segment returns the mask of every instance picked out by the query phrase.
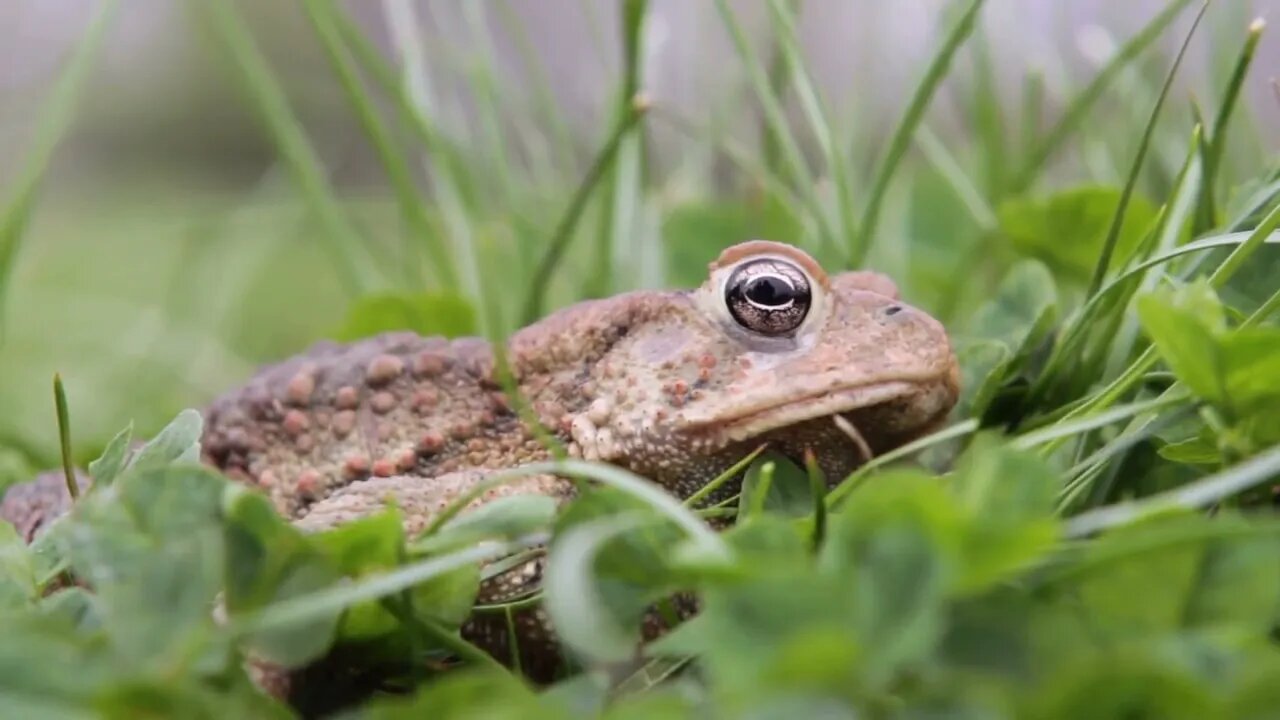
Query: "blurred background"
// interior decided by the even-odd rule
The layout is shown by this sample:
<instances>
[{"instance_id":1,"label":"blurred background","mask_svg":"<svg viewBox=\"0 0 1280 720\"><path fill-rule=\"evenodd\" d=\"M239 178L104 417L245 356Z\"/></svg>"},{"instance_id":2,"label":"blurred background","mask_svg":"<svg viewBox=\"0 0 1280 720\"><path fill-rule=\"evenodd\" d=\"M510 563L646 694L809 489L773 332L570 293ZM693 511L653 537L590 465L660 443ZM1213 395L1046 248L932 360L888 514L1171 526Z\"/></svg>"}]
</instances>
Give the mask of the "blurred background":
<instances>
[{"instance_id":1,"label":"blurred background","mask_svg":"<svg viewBox=\"0 0 1280 720\"><path fill-rule=\"evenodd\" d=\"M294 353L322 337L351 338L396 325L428 332L501 334L523 323L536 266L566 221L576 191L615 133L620 139L576 222L546 292L545 308L634 287L696 284L718 247L755 235L801 243L830 263L868 265L897 276L907 297L958 328L1019 253L1056 254L1052 226L1019 238L1018 209L1067 188L1113 193L1124 183L1149 115L1199 4L1156 0L988 0L955 55L885 191L873 232L858 236L889 143L932 62L971 3L936 0L707 0L369 1L351 2L129 0L114 5L80 0L8 0L0 5L0 177L0 262L6 275L0 355L0 485L58 457L50 378L59 371L67 383L77 457L88 458L130 420L141 434L241 381L258 365ZM1135 210L1151 215L1186 159L1196 110L1211 117L1226 91L1253 21L1280 19L1280 0L1218 0L1207 11L1172 86L1141 176ZM1280 42L1264 33L1241 93L1218 177L1227 203L1256 185L1280 152ZM647 101L645 117L627 125L635 90ZM1065 261L1054 268L1067 286L1078 279ZM1088 113L1062 123L1084 93Z\"/></svg>"}]
</instances>

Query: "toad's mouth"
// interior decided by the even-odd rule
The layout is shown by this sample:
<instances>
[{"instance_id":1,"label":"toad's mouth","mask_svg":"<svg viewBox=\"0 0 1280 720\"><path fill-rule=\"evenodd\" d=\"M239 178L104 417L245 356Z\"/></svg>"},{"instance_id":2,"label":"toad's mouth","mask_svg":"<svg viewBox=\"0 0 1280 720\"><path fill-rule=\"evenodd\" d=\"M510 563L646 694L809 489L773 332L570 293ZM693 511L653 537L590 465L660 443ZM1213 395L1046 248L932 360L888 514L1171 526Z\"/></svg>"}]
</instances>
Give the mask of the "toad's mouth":
<instances>
[{"instance_id":1,"label":"toad's mouth","mask_svg":"<svg viewBox=\"0 0 1280 720\"><path fill-rule=\"evenodd\" d=\"M777 398L732 414L720 414L711 409L706 412L686 414L683 420L687 431L726 443L750 440L784 428L821 418L853 415L857 411L898 404L900 412L878 412L877 422L883 426L876 430L894 433L906 433L932 423L951 409L957 399L958 387L951 377L923 380L896 380L810 392L803 395Z\"/></svg>"}]
</instances>

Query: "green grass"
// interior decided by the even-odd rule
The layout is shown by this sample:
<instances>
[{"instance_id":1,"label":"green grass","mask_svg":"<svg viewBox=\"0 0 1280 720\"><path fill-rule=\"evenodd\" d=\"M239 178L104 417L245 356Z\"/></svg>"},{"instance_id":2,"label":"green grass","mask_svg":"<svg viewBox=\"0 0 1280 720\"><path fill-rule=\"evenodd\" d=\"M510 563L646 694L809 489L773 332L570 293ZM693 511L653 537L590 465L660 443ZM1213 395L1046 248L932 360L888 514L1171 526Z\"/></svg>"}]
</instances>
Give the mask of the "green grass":
<instances>
[{"instance_id":1,"label":"green grass","mask_svg":"<svg viewBox=\"0 0 1280 720\"><path fill-rule=\"evenodd\" d=\"M1016 97L999 92L979 0L957 0L938 24L939 41L890 127L877 137L862 110L840 117L809 69L796 30L806 3L771 0L767 43L747 33L733 3L717 2L715 16L736 57L703 127L644 93L646 1L621 2L619 73L602 125L580 134L554 101L547 75L508 2L473 5L439 43L399 25L384 56L336 3L318 0L298 12L347 111L385 175L385 185L359 194L335 181L253 23L229 0L190 4L227 76L276 148L279 164L260 185L198 195L166 183L92 187L87 195L50 187L45 175L70 123L112 6L95 19L45 103L44 118L0 211L0 290L6 325L0 357L0 484L26 479L32 471L97 458L98 486L33 550L0 527L0 716L66 717L187 716L289 717L292 711L255 693L240 667L245 652L300 667L338 649L399 660L398 697L361 697L356 717L688 717L980 715L988 717L1262 717L1280 701L1280 527L1271 488L1280 476L1280 158L1255 152L1265 141L1243 92L1264 27L1213 6L1172 0L1095 72L1057 97L1049 70L1029 70ZM291 355L320 337L352 338L391 328L500 338L558 306L642 287L694 285L722 247L755 236L791 241L832 268L869 266L894 276L907 299L947 324L963 368L964 396L945 429L868 463L824 492L816 472L762 453L716 481L716 487L746 470L737 501L711 510L676 500L629 471L563 459L537 468L597 481L561 514L543 498L515 499L466 524L462 497L418 538L403 538L395 512L314 536L299 535L260 498L189 462L200 427L192 408L248 377L256 364ZM479 581L475 563L551 542L543 601L578 671L546 688L532 688L456 635ZM1186 35L1185 42L1210 42L1217 58L1207 114L1170 91L1182 58L1155 52L1173 22L1198 9L1217 32ZM636 656L637 609L677 590L695 590L705 605L698 617ZM425 67L442 68L477 93L476 121L457 128L443 94L423 81ZM529 67L529 81L502 84L494 22ZM656 131L675 132L684 162L671 174L648 154ZM760 137L729 136L719 118L755 118ZM737 518L734 529L715 534L704 520L716 512ZM126 461L130 422L149 449ZM434 670L441 653L463 658L464 670ZM210 620L215 596L226 602L227 624ZM332 698L318 694L297 699L310 712ZM954 66L977 73L966 86L949 74ZM527 599L480 609L507 615ZM68 572L94 591L62 582Z\"/></svg>"}]
</instances>

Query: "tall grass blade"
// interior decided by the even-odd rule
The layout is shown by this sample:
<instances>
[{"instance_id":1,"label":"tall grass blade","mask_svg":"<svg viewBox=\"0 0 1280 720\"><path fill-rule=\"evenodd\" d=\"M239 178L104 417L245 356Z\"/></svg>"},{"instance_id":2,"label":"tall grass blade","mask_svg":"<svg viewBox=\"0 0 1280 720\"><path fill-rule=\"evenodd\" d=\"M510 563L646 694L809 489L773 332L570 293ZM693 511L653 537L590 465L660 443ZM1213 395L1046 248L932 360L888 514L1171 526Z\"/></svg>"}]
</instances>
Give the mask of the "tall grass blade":
<instances>
[{"instance_id":1,"label":"tall grass blade","mask_svg":"<svg viewBox=\"0 0 1280 720\"><path fill-rule=\"evenodd\" d=\"M8 193L8 198L0 215L0 337L4 332L9 281L40 186L58 146L73 122L78 99L92 68L104 35L119 4L118 0L104 0L97 7L82 38L76 45L54 84L44 105L30 149Z\"/></svg>"},{"instance_id":2,"label":"tall grass blade","mask_svg":"<svg viewBox=\"0 0 1280 720\"><path fill-rule=\"evenodd\" d=\"M611 166L626 135L645 114L649 106L646 98L640 97L631 106L628 113L619 120L585 176L578 186L566 210L557 224L545 252L533 273L522 317L522 324L529 324L542 315L547 287L585 210L592 193Z\"/></svg>"},{"instance_id":3,"label":"tall grass blade","mask_svg":"<svg viewBox=\"0 0 1280 720\"><path fill-rule=\"evenodd\" d=\"M230 0L210 0L192 4L206 17L235 67L246 90L261 116L285 164L322 227L322 236L336 273L350 295L363 294L376 287L378 276L363 248L364 242L346 214L329 182L321 160L309 141L303 128L292 112L283 90L274 76L238 11Z\"/></svg>"},{"instance_id":4,"label":"tall grass blade","mask_svg":"<svg viewBox=\"0 0 1280 720\"><path fill-rule=\"evenodd\" d=\"M1157 123L1166 98L1192 38L1209 6L1206 0L1197 14L1167 74L1155 104L1150 114L1128 177L1124 187L1086 294L1090 296L1098 291L1106 277L1125 216L1134 191Z\"/></svg>"},{"instance_id":5,"label":"tall grass blade","mask_svg":"<svg viewBox=\"0 0 1280 720\"><path fill-rule=\"evenodd\" d=\"M342 39L341 32L334 18L333 6L329 0L304 2L307 15L350 103L366 135L372 144L387 175L405 221L411 234L410 245L424 244L431 258L432 268L444 287L453 288L456 284L456 275L446 247L432 229L421 197L402 149L397 146L368 93L363 86L355 61ZM411 288L423 279L410 272L408 279ZM411 263L405 263L406 270L412 270Z\"/></svg>"},{"instance_id":6,"label":"tall grass blade","mask_svg":"<svg viewBox=\"0 0 1280 720\"><path fill-rule=\"evenodd\" d=\"M1243 46L1234 67L1212 126L1207 134L1207 143L1203 157L1204 169L1204 179L1193 234L1199 234L1217 225L1217 216L1215 194L1218 175L1225 149L1227 137L1227 129L1265 26L1265 22L1260 17L1251 23Z\"/></svg>"},{"instance_id":7,"label":"tall grass blade","mask_svg":"<svg viewBox=\"0 0 1280 720\"><path fill-rule=\"evenodd\" d=\"M55 373L53 380L53 386L61 462L66 486L69 495L73 500L78 498L79 492L72 456L69 413L65 390L60 373Z\"/></svg>"},{"instance_id":8,"label":"tall grass blade","mask_svg":"<svg viewBox=\"0 0 1280 720\"><path fill-rule=\"evenodd\" d=\"M1144 51L1157 40L1168 26L1172 23L1191 0L1173 0L1144 27L1119 49L1106 65L1094 76L1093 80L1072 99L1062 115L1031 154L1030 158L1014 176L1007 189L1011 194L1022 191L1034 181L1048 161L1061 149L1064 144L1081 126L1092 109L1113 81Z\"/></svg>"},{"instance_id":9,"label":"tall grass blade","mask_svg":"<svg viewBox=\"0 0 1280 720\"><path fill-rule=\"evenodd\" d=\"M897 125L888 145L888 149L876 173L857 231L852 235L849 263L857 268L863 261L873 242L883 204L890 182L911 144L913 136L938 88L948 74L952 61L959 49L975 29L978 16L985 0L970 0L968 5L955 25L944 39L929 64L903 116Z\"/></svg>"},{"instance_id":10,"label":"tall grass blade","mask_svg":"<svg viewBox=\"0 0 1280 720\"><path fill-rule=\"evenodd\" d=\"M1128 523L1146 514L1170 508L1202 508L1269 481L1280 475L1280 446L1276 446L1246 461L1220 472L1184 486L1136 501L1116 504L1086 512L1069 519L1066 529L1067 536L1074 538L1087 536Z\"/></svg>"},{"instance_id":11,"label":"tall grass blade","mask_svg":"<svg viewBox=\"0 0 1280 720\"><path fill-rule=\"evenodd\" d=\"M799 43L796 9L797 2L784 0L770 0L770 9L780 29L780 55L789 71L783 76L790 78L811 131L823 155L826 168L832 179L834 187L837 222L834 229L838 236L847 236L855 224L851 187L847 167L847 152L832 129L829 118L830 113L822 99L816 83L806 67Z\"/></svg>"},{"instance_id":12,"label":"tall grass blade","mask_svg":"<svg viewBox=\"0 0 1280 720\"><path fill-rule=\"evenodd\" d=\"M627 265L640 266L639 255L647 250L634 241L642 218L644 202L643 191L646 175L646 140L643 124L638 121L628 127L620 139L615 161L605 168L606 201L600 216L595 271L587 282L586 291L587 297L600 297L614 290L614 277ZM614 119L628 118L634 111L634 106L643 93L641 89L644 63L644 33L648 8L648 0L625 0L622 5L621 28L623 51L623 70L621 86L615 99Z\"/></svg>"}]
</instances>

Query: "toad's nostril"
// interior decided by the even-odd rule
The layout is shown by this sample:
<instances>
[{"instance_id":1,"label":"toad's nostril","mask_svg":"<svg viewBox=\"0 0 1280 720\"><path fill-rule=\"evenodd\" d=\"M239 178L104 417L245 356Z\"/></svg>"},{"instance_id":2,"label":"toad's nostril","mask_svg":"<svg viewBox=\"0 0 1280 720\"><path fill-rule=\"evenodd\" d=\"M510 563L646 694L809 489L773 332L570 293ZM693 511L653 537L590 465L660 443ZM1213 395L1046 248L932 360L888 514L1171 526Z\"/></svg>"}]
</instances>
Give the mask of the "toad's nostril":
<instances>
[{"instance_id":1,"label":"toad's nostril","mask_svg":"<svg viewBox=\"0 0 1280 720\"><path fill-rule=\"evenodd\" d=\"M890 306L883 311L885 316L892 316L897 314L903 310L902 306L898 305Z\"/></svg>"}]
</instances>

